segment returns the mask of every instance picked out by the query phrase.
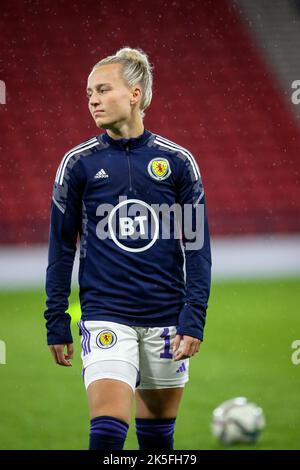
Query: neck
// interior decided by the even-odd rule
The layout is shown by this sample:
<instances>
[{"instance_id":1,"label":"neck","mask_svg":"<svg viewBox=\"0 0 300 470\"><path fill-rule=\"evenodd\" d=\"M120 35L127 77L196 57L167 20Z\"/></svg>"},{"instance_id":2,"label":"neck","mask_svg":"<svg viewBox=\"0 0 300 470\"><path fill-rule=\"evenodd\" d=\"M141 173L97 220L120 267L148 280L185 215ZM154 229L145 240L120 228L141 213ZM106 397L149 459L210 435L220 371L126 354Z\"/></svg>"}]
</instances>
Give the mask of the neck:
<instances>
[{"instance_id":1,"label":"neck","mask_svg":"<svg viewBox=\"0 0 300 470\"><path fill-rule=\"evenodd\" d=\"M138 137L139 136L144 133L144 125L142 120L141 119L131 124L130 123L126 123L118 127L111 127L106 129L107 133L111 138L116 139L120 139L125 138L125 139Z\"/></svg>"}]
</instances>

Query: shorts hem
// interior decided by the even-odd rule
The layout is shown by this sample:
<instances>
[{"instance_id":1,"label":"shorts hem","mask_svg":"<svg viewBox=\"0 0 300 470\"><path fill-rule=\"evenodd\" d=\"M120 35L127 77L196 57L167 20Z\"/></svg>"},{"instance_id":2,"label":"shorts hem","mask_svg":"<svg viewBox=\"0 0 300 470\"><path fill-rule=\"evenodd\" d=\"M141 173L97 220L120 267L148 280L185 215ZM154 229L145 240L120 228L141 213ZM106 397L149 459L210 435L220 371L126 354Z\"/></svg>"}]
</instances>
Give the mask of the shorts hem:
<instances>
[{"instance_id":1,"label":"shorts hem","mask_svg":"<svg viewBox=\"0 0 300 470\"><path fill-rule=\"evenodd\" d=\"M93 364L98 362L111 361L123 362L131 364L137 371L139 370L136 363L133 362L129 360L122 358L115 357L113 358L108 358L110 357L105 358L101 358L93 356L93 359L90 361L86 361L86 363L83 359L82 364L83 362L83 368L85 368Z\"/></svg>"},{"instance_id":2,"label":"shorts hem","mask_svg":"<svg viewBox=\"0 0 300 470\"><path fill-rule=\"evenodd\" d=\"M98 380L107 379L117 380L127 384L133 391L134 394L135 392L135 386L134 388L127 379L122 377L118 375L119 376L112 374L99 374L99 377L92 377L94 378L90 381L85 382L86 391L88 389L89 385Z\"/></svg>"},{"instance_id":3,"label":"shorts hem","mask_svg":"<svg viewBox=\"0 0 300 470\"><path fill-rule=\"evenodd\" d=\"M138 387L136 388L139 390L143 389L147 390L156 389L178 388L184 388L185 384L189 381L188 379L179 383L166 384L150 383L140 383Z\"/></svg>"}]
</instances>

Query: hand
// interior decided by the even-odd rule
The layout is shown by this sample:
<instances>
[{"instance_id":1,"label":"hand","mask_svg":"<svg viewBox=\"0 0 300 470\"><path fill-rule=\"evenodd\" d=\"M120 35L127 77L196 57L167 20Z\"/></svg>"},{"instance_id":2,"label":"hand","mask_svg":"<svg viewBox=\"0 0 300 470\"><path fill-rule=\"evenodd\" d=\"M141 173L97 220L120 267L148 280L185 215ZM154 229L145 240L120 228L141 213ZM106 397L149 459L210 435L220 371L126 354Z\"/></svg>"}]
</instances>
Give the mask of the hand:
<instances>
[{"instance_id":1,"label":"hand","mask_svg":"<svg viewBox=\"0 0 300 470\"><path fill-rule=\"evenodd\" d=\"M173 355L174 361L178 361L184 359L194 356L200 350L201 340L190 336L184 335L176 335L173 346Z\"/></svg>"},{"instance_id":2,"label":"hand","mask_svg":"<svg viewBox=\"0 0 300 470\"><path fill-rule=\"evenodd\" d=\"M55 362L60 365L70 367L68 366L72 366L72 364L69 360L73 358L73 343L68 343L70 344L64 344L50 345L49 348L51 352ZM67 354L64 354L65 345L67 348Z\"/></svg>"}]
</instances>

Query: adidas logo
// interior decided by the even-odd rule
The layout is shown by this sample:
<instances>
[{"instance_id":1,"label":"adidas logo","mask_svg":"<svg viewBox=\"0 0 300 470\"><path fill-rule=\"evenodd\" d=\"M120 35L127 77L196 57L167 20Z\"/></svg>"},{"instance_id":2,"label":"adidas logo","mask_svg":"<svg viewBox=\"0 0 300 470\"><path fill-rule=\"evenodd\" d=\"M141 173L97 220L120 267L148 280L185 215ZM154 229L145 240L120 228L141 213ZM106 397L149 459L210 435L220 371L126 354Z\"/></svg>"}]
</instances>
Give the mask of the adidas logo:
<instances>
[{"instance_id":1,"label":"adidas logo","mask_svg":"<svg viewBox=\"0 0 300 470\"><path fill-rule=\"evenodd\" d=\"M186 371L185 363L183 362L179 368L177 369L176 373L178 373Z\"/></svg>"},{"instance_id":2,"label":"adidas logo","mask_svg":"<svg viewBox=\"0 0 300 470\"><path fill-rule=\"evenodd\" d=\"M107 178L110 176L104 171L106 170L102 169L98 171L94 177L95 178L97 179L102 178Z\"/></svg>"}]
</instances>

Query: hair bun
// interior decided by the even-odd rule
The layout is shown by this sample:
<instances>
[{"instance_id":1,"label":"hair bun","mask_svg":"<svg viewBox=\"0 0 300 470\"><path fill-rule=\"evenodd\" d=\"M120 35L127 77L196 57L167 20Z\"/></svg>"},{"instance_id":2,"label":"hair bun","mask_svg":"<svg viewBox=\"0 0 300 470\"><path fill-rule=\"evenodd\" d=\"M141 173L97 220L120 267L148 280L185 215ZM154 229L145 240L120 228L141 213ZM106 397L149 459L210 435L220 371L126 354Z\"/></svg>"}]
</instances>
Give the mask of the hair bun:
<instances>
[{"instance_id":1,"label":"hair bun","mask_svg":"<svg viewBox=\"0 0 300 470\"><path fill-rule=\"evenodd\" d=\"M117 51L115 55L119 58L122 59L129 60L133 60L142 64L148 67L150 66L147 55L142 51L139 49L135 49L128 47L124 47Z\"/></svg>"}]
</instances>

